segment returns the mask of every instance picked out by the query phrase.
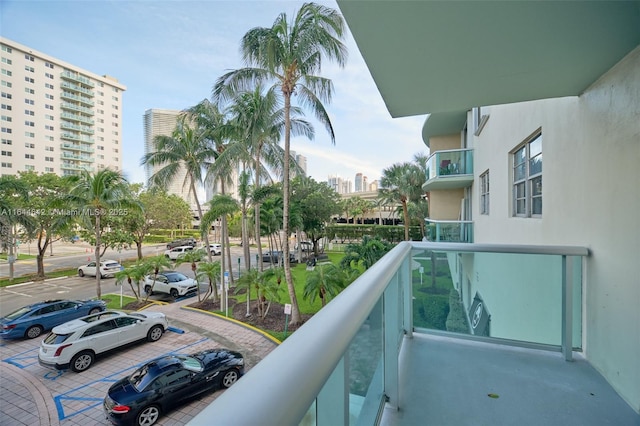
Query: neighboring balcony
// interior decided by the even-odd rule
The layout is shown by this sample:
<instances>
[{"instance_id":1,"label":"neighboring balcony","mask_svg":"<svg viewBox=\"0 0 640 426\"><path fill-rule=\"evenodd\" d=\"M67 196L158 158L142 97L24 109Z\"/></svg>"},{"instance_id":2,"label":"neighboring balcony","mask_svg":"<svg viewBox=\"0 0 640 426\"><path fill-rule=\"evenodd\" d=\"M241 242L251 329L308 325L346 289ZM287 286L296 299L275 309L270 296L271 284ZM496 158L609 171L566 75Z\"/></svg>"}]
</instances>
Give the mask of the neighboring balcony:
<instances>
[{"instance_id":1,"label":"neighboring balcony","mask_svg":"<svg viewBox=\"0 0 640 426\"><path fill-rule=\"evenodd\" d=\"M473 149L461 149L459 150L450 150L438 151L430 155L427 160L426 173L426 177L427 181L423 184L422 188L426 193L432 190L453 189L469 187L473 182Z\"/></svg>"},{"instance_id":2,"label":"neighboring balcony","mask_svg":"<svg viewBox=\"0 0 640 426\"><path fill-rule=\"evenodd\" d=\"M434 220L429 219L425 219L426 224L427 240L434 242L450 242L473 243L473 222L471 221Z\"/></svg>"}]
</instances>

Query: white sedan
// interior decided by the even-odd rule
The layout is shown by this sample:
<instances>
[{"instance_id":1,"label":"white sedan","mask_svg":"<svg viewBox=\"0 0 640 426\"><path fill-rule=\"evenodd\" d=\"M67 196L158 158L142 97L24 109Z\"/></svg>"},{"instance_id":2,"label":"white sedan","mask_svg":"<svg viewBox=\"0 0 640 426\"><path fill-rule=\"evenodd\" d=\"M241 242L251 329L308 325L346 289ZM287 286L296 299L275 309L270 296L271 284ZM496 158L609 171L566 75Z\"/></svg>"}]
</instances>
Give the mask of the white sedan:
<instances>
[{"instance_id":1,"label":"white sedan","mask_svg":"<svg viewBox=\"0 0 640 426\"><path fill-rule=\"evenodd\" d=\"M87 316L67 322L53 328L41 344L38 355L38 360L41 365L48 368L60 370L70 369L75 372L81 372L87 370L93 363L97 355L143 339L152 342L159 340L168 326L168 322L164 313L147 311L128 313L110 310Z\"/></svg>"},{"instance_id":2,"label":"white sedan","mask_svg":"<svg viewBox=\"0 0 640 426\"><path fill-rule=\"evenodd\" d=\"M124 268L117 262L113 260L101 260L100 263L100 277L106 277L113 276L119 271ZM96 276L96 262L94 261L78 268L78 274L81 278L86 275L91 276Z\"/></svg>"}]
</instances>

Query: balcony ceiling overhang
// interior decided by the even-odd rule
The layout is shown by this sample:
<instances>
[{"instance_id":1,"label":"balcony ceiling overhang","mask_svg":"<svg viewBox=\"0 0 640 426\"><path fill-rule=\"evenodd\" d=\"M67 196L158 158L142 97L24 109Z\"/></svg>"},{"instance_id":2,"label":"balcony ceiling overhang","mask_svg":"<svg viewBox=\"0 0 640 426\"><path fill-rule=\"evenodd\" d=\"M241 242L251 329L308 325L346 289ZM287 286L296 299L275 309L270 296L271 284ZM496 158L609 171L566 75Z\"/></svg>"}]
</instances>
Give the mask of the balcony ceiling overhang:
<instances>
[{"instance_id":1,"label":"balcony ceiling overhang","mask_svg":"<svg viewBox=\"0 0 640 426\"><path fill-rule=\"evenodd\" d=\"M392 117L432 114L423 130L423 136L435 135L457 124L466 111L473 107L557 97L579 95L623 57L640 44L640 1L371 1L337 0L339 7Z\"/></svg>"}]
</instances>

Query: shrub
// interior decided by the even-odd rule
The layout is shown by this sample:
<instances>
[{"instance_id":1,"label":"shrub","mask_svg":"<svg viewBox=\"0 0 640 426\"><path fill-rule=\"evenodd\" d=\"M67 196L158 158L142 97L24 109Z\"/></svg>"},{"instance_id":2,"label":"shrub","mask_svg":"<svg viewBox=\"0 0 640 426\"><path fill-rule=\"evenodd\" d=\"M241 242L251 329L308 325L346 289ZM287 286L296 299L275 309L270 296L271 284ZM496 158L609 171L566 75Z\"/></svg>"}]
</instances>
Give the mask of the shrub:
<instances>
[{"instance_id":1,"label":"shrub","mask_svg":"<svg viewBox=\"0 0 640 426\"><path fill-rule=\"evenodd\" d=\"M449 297L449 304L450 308L446 323L446 331L453 332L469 334L470 331L465 312L464 307L457 290L451 289Z\"/></svg>"}]
</instances>

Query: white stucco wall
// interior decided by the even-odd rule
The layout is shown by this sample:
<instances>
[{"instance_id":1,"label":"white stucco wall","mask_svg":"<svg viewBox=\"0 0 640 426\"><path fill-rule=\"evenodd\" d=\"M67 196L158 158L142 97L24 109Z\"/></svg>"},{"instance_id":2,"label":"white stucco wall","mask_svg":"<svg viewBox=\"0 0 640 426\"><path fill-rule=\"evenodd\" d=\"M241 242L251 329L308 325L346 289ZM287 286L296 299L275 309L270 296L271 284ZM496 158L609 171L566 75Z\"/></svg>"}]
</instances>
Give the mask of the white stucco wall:
<instances>
[{"instance_id":1,"label":"white stucco wall","mask_svg":"<svg viewBox=\"0 0 640 426\"><path fill-rule=\"evenodd\" d=\"M483 114L490 114L489 121L474 142L475 177L490 169L490 215L480 215L478 208L478 184L473 187L474 238L477 243L501 243L586 246L592 251L585 268L583 348L588 359L635 410L640 412L640 272L638 265L640 258L640 46L603 76L580 97L562 98L483 108ZM541 218L516 218L511 215L511 169L509 152L538 128L542 128L543 172L543 213Z\"/></svg>"}]
</instances>

